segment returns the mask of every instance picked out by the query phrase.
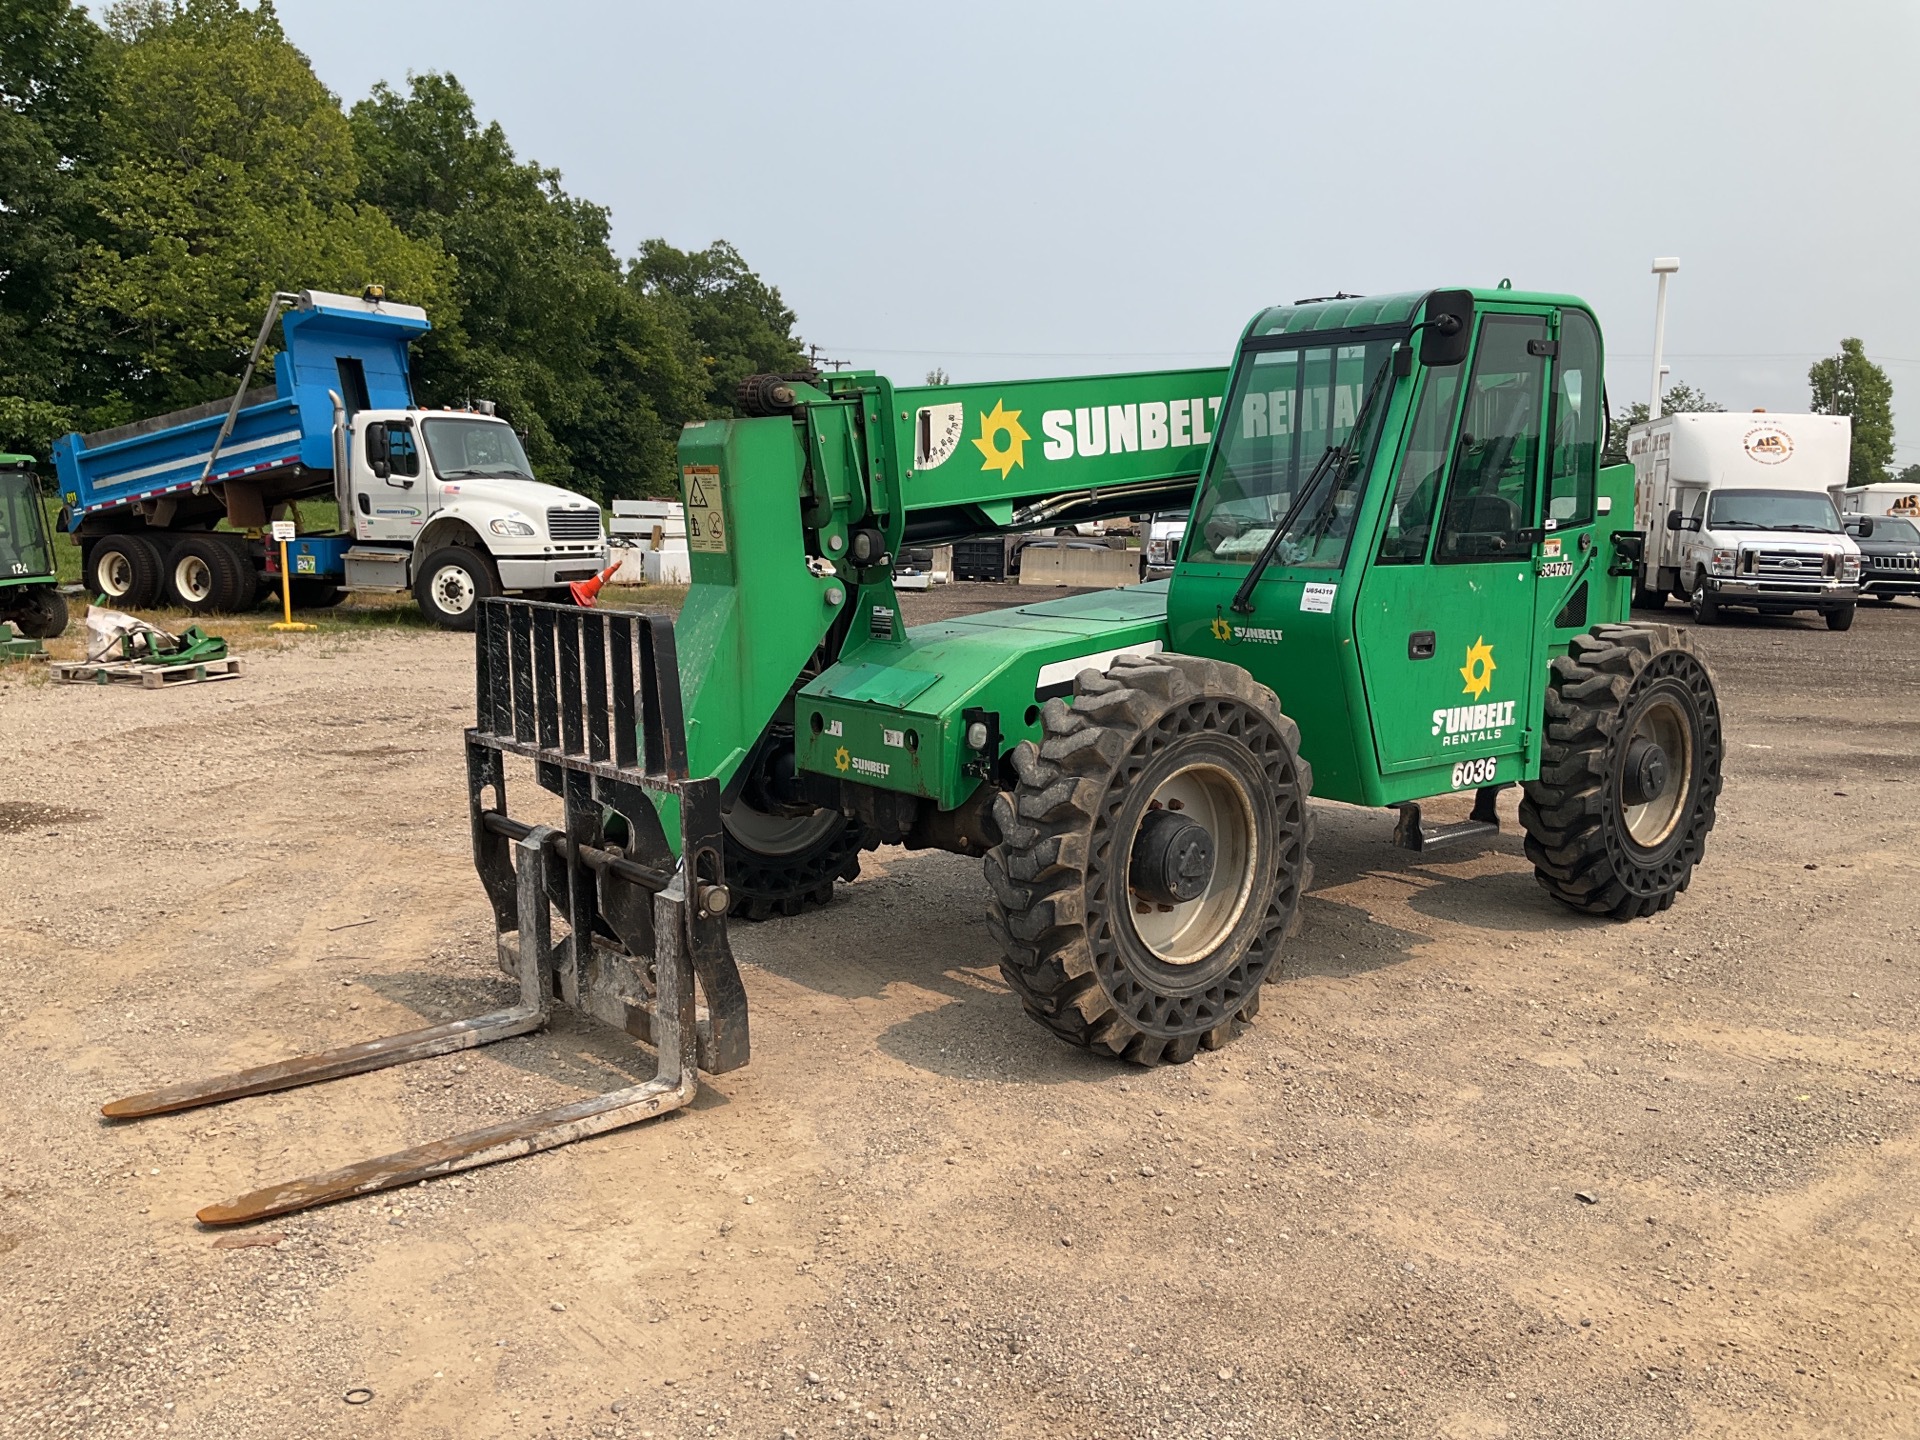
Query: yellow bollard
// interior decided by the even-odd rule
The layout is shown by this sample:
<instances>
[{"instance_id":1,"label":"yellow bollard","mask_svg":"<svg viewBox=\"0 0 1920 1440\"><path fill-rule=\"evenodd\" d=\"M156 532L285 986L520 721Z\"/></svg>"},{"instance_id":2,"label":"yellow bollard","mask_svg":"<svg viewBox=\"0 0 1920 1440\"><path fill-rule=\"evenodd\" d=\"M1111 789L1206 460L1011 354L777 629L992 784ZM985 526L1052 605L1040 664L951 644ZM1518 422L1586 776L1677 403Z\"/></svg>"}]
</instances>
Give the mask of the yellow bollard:
<instances>
[{"instance_id":1,"label":"yellow bollard","mask_svg":"<svg viewBox=\"0 0 1920 1440\"><path fill-rule=\"evenodd\" d=\"M283 606L283 621L272 623L269 628L274 631L311 631L319 628L310 624L293 622L291 609L290 572L288 549L288 541L292 538L293 522L276 520L273 524L274 539L278 542Z\"/></svg>"}]
</instances>

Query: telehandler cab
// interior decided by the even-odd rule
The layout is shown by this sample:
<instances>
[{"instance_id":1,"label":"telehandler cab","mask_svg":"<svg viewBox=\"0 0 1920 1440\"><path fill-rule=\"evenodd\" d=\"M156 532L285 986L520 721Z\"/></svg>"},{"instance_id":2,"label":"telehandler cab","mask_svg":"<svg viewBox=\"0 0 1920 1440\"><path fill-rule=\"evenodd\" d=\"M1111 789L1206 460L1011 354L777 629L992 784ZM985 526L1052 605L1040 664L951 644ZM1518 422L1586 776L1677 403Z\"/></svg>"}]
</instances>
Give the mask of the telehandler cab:
<instances>
[{"instance_id":1,"label":"telehandler cab","mask_svg":"<svg viewBox=\"0 0 1920 1440\"><path fill-rule=\"evenodd\" d=\"M741 389L745 418L690 423L679 445L694 583L677 622L489 598L477 643L478 724L467 735L474 849L521 1004L495 1014L114 1103L109 1115L153 1114L442 1053L538 1027L558 1000L656 1043L661 1073L648 1084L209 1207L209 1224L247 1220L560 1144L685 1104L698 1075L746 1063L746 998L727 943L727 914L763 917L827 899L869 846L890 842L984 856L1003 975L1030 1015L1070 1043L1138 1063L1179 1062L1227 1041L1255 1014L1310 886L1313 797L1397 810L1396 840L1415 849L1497 831L1496 791L1518 783L1526 852L1549 895L1583 912L1629 918L1664 910L1687 885L1714 819L1723 743L1713 679L1683 631L1623 623L1644 537L1632 531L1632 470L1598 465L1605 428L1600 328L1579 299L1498 288L1313 301L1262 311L1244 331L1231 370L903 389L871 373L752 377ZM904 544L1162 510L1191 501L1191 520L1170 581L1033 603L910 629L901 623L890 563ZM530 759L539 784L565 798L564 829L513 820L505 796L505 757ZM1435 828L1419 802L1464 790L1476 795L1471 821Z\"/></svg>"}]
</instances>

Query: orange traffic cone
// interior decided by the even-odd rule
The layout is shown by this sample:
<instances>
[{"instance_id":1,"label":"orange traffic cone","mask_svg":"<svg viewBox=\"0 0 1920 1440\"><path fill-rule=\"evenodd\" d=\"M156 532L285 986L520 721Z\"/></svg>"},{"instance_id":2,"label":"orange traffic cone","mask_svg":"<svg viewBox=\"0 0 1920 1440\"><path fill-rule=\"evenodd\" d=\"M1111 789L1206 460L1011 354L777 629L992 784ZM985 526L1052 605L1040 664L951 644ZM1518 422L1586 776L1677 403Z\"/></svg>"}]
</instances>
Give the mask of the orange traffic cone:
<instances>
[{"instance_id":1,"label":"orange traffic cone","mask_svg":"<svg viewBox=\"0 0 1920 1440\"><path fill-rule=\"evenodd\" d=\"M621 561L615 561L589 580L572 582L568 587L575 604L580 607L592 607L600 590L607 581L620 567Z\"/></svg>"}]
</instances>

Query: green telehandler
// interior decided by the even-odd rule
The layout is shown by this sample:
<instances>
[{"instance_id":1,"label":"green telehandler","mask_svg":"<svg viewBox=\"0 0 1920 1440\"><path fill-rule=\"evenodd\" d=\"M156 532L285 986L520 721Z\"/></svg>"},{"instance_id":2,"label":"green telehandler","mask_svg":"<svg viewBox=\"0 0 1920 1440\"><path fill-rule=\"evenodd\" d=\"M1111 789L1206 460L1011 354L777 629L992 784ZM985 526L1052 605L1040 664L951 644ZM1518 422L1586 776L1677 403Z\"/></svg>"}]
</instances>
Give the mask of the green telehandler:
<instances>
[{"instance_id":1,"label":"green telehandler","mask_svg":"<svg viewBox=\"0 0 1920 1440\"><path fill-rule=\"evenodd\" d=\"M266 1190L200 1212L207 1224L244 1221L545 1148L672 1110L748 1055L746 996L728 944L728 916L767 917L828 900L868 846L892 842L984 857L991 927L1007 983L1031 1017L1073 1045L1140 1064L1183 1061L1228 1041L1253 1017L1296 929L1311 876L1312 798L1394 810L1394 839L1418 851L1496 833L1498 790L1518 784L1526 854L1552 900L1591 914L1628 918L1664 910L1688 884L1714 820L1724 740L1709 668L1681 630L1625 621L1645 536L1631 530L1631 469L1599 466L1606 426L1601 331L1584 302L1501 287L1301 302L1255 315L1228 370L901 388L872 373L751 377L741 388L743 418L690 423L679 444L693 583L678 621L488 599L476 636L477 723L467 737L472 843L519 1003L496 1013L114 1102L114 1117L160 1113L439 1054L539 1027L555 1003L579 1008L656 1046L660 1069L646 1084ZM906 627L891 568L902 546L1191 506L1172 579ZM508 813L509 760L564 800L564 825L532 825ZM1432 825L1421 802L1465 791L1472 818Z\"/></svg>"},{"instance_id":2,"label":"green telehandler","mask_svg":"<svg viewBox=\"0 0 1920 1440\"><path fill-rule=\"evenodd\" d=\"M68 606L58 587L57 566L34 460L29 456L0 453L0 654L39 653L39 641L63 634L69 619ZM27 639L14 639L14 632Z\"/></svg>"}]
</instances>

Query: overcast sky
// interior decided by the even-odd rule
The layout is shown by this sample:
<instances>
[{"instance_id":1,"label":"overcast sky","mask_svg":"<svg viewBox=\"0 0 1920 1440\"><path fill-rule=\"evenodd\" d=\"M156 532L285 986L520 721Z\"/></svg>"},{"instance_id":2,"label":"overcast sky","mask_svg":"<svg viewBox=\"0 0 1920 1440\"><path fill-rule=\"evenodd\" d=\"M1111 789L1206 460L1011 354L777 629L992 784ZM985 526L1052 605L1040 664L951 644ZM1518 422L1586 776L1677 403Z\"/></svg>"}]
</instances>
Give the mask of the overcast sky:
<instances>
[{"instance_id":1,"label":"overcast sky","mask_svg":"<svg viewBox=\"0 0 1920 1440\"><path fill-rule=\"evenodd\" d=\"M1920 460L1920 287L1917 283L1920 9L1910 0L1572 5L1542 3L1100 4L801 5L620 3L616 0L278 0L285 28L344 102L422 70L452 71L524 156L562 170L569 190L610 207L622 251L655 234L686 248L728 238L798 313L801 334L834 356L911 381L941 364L958 380L1225 362L1240 328L1258 307L1308 296L1498 282L1581 294L1596 305L1608 338L1613 404L1647 397L1656 254L1678 255L1666 342L1672 371L1730 408L1806 409L1808 363L1857 334L1895 383L1901 465Z\"/></svg>"}]
</instances>

